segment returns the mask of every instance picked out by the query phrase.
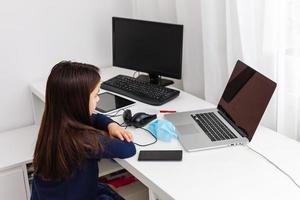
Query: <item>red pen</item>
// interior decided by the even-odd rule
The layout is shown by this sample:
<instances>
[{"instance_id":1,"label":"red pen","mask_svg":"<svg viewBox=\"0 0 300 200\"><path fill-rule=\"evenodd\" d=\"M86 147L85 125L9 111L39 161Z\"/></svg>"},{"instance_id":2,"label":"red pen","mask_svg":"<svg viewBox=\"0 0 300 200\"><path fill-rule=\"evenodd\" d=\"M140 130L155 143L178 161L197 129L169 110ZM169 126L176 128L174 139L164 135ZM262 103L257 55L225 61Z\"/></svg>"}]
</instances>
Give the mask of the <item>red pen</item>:
<instances>
[{"instance_id":1,"label":"red pen","mask_svg":"<svg viewBox=\"0 0 300 200\"><path fill-rule=\"evenodd\" d=\"M175 113L177 111L175 110L160 110L160 113Z\"/></svg>"}]
</instances>

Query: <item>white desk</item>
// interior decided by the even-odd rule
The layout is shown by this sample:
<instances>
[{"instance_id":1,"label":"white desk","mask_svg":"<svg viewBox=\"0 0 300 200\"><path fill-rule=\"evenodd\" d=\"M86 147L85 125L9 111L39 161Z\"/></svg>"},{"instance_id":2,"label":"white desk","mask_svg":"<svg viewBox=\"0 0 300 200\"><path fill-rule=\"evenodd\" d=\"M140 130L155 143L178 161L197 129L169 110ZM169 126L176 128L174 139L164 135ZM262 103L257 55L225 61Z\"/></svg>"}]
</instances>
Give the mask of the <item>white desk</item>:
<instances>
[{"instance_id":1,"label":"white desk","mask_svg":"<svg viewBox=\"0 0 300 200\"><path fill-rule=\"evenodd\" d=\"M254 152L243 146L233 147L194 152L183 152L183 162L141 162L137 161L138 153L133 157L126 159L115 159L119 164L133 174L161 199L176 199L180 200L195 199L209 199L213 200L222 199L252 199L270 199L274 200L281 199L300 199L300 190L284 175ZM269 129L260 126L257 130L253 139L250 144L251 147L263 154L291 175L300 184L300 144L277 133ZM158 107L145 104L138 102L135 106L131 108L133 112L166 109L170 109L180 111L185 111L194 109L211 108L213 105L182 91L179 97L168 103ZM183 149L177 140L173 140L168 143L159 141L153 145L146 147L137 147L137 152L142 149ZM127 74L132 75L132 71L124 70L117 68L105 68L101 73L103 81L117 74ZM134 135L136 143L147 143L152 139L149 135L141 130L130 129ZM42 100L44 100L45 86L45 81L43 81L32 84L31 89L33 93ZM121 120L117 117L116 121Z\"/></svg>"}]
</instances>

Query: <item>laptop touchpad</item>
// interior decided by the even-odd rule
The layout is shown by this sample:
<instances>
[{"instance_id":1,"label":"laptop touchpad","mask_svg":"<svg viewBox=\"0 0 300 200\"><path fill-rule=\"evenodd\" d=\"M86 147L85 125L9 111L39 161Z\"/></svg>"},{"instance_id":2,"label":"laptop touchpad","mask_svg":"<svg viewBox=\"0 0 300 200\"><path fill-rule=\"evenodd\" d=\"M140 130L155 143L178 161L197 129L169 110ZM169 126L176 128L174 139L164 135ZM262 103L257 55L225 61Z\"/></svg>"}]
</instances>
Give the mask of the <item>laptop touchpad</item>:
<instances>
[{"instance_id":1,"label":"laptop touchpad","mask_svg":"<svg viewBox=\"0 0 300 200\"><path fill-rule=\"evenodd\" d=\"M193 124L185 124L183 125L177 125L176 127L180 134L181 133L183 135L187 135L199 133L199 132L195 127Z\"/></svg>"}]
</instances>

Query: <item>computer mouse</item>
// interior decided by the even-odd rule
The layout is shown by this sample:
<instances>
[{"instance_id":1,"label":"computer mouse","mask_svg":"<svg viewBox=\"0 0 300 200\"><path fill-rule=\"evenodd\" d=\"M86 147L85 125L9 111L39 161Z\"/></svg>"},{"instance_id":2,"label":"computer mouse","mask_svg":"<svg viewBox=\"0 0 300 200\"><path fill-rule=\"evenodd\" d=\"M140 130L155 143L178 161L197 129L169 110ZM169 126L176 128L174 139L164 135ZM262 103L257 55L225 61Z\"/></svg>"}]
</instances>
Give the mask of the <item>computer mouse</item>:
<instances>
[{"instance_id":1,"label":"computer mouse","mask_svg":"<svg viewBox=\"0 0 300 200\"><path fill-rule=\"evenodd\" d=\"M144 126L150 122L151 121L155 119L156 119L157 116L155 114L153 115L148 114L143 112L139 112L139 113L134 114L131 120L133 126L137 128L143 127Z\"/></svg>"}]
</instances>

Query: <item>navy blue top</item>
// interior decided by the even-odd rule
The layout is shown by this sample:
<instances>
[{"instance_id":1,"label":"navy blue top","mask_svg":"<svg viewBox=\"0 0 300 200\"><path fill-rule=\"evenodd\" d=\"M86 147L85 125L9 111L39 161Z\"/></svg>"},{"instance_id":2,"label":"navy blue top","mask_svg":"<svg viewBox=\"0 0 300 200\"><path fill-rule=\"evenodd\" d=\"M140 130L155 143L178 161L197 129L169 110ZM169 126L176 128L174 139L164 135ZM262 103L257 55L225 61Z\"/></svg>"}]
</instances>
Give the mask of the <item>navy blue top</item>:
<instances>
[{"instance_id":1,"label":"navy blue top","mask_svg":"<svg viewBox=\"0 0 300 200\"><path fill-rule=\"evenodd\" d=\"M104 147L104 151L98 155L88 157L80 169L77 170L74 176L72 176L69 180L61 181L44 181L38 177L34 176L32 184L32 193L31 200L95 200L97 196L97 184L99 171L98 166L98 161L102 158L127 158L135 155L136 151L134 144L132 142L128 142L117 139L112 139L107 136L99 136L99 141L102 145ZM107 127L113 120L101 114L93 114L92 117L93 126L96 128L107 131Z\"/></svg>"}]
</instances>

